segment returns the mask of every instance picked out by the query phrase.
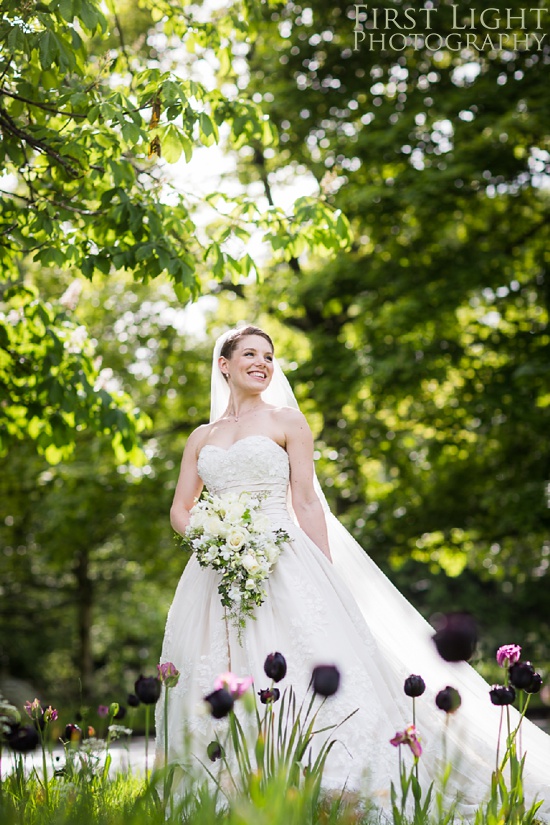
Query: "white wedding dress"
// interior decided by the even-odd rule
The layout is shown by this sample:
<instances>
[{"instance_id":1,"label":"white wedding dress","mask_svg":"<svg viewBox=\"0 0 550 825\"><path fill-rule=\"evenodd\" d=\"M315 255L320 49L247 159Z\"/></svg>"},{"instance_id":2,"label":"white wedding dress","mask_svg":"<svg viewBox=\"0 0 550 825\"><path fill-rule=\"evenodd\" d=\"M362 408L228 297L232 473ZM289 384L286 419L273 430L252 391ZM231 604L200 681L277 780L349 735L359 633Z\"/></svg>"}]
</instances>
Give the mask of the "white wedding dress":
<instances>
[{"instance_id":1,"label":"white wedding dress","mask_svg":"<svg viewBox=\"0 0 550 825\"><path fill-rule=\"evenodd\" d=\"M290 536L268 581L266 599L248 623L240 646L235 628L226 622L218 591L219 573L200 567L192 556L181 578L168 617L161 662L172 661L181 673L180 682L169 694L169 761L193 762L196 774L201 761L213 768L206 755L207 743L222 736L227 720L216 721L200 711L203 696L211 692L217 675L230 670L240 676L253 675L255 692L270 685L262 667L267 654L278 650L285 656L289 670L279 689L291 684L300 698L305 694L315 664L337 664L342 676L340 690L323 705L323 723L337 724L358 707L358 712L334 734L339 744L331 750L325 774L325 786L360 790L384 811L390 806L390 782L398 779L398 752L388 741L412 721L411 699L403 693L404 678L413 673L423 676L428 690L416 702L416 721L424 752L419 761L420 779L425 790L442 769L445 714L434 706L435 693L450 684L460 692L463 706L448 720L446 753L453 766L448 793L461 795L460 811L467 817L487 796L494 767L500 710L489 702L488 685L467 663L449 664L440 659L431 638L434 631L357 545L353 554L349 553L350 535L329 512L327 518L333 566L296 523L287 507L289 463L286 451L267 436L253 435L239 440L228 449L206 444L199 453L198 472L210 492L236 491L263 492L262 507L275 526L283 528ZM539 815L543 822L550 817L550 737L525 720L521 744L527 753L525 776L528 802L535 796L546 800ZM164 698L160 697L156 720L158 760L163 762ZM192 736L191 746L185 744L186 732Z\"/></svg>"}]
</instances>

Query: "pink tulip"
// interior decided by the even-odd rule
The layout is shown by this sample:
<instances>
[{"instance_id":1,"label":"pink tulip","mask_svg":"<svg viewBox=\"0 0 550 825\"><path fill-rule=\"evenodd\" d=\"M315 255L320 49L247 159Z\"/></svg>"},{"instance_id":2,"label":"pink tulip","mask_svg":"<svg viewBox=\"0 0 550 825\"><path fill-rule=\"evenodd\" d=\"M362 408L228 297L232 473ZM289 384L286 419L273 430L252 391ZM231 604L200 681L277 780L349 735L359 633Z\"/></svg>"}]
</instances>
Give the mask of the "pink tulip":
<instances>
[{"instance_id":1,"label":"pink tulip","mask_svg":"<svg viewBox=\"0 0 550 825\"><path fill-rule=\"evenodd\" d=\"M160 681L168 687L173 687L178 684L180 673L172 662L168 662L157 665Z\"/></svg>"},{"instance_id":2,"label":"pink tulip","mask_svg":"<svg viewBox=\"0 0 550 825\"><path fill-rule=\"evenodd\" d=\"M234 699L240 698L251 686L253 683L253 679L251 676L243 677L237 677L233 672L227 672L219 675L214 684L214 689L217 690L224 688L229 692Z\"/></svg>"},{"instance_id":3,"label":"pink tulip","mask_svg":"<svg viewBox=\"0 0 550 825\"><path fill-rule=\"evenodd\" d=\"M513 665L519 661L521 654L521 647L516 644L508 644L502 646L497 650L496 659L499 666L503 667Z\"/></svg>"},{"instance_id":4,"label":"pink tulip","mask_svg":"<svg viewBox=\"0 0 550 825\"><path fill-rule=\"evenodd\" d=\"M419 758L422 753L422 749L415 726L411 724L404 731L396 733L395 737L390 740L390 744L396 747L405 744L409 746L415 758Z\"/></svg>"}]
</instances>

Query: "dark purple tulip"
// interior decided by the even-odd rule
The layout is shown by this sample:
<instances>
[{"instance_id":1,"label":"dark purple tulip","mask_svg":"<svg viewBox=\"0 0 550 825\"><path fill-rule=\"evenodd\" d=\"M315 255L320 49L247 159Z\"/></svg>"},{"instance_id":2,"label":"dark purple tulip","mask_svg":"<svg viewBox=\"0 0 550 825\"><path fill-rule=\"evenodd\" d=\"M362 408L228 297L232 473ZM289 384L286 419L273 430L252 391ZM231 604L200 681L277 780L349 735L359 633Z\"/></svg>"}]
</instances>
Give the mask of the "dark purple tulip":
<instances>
[{"instance_id":1,"label":"dark purple tulip","mask_svg":"<svg viewBox=\"0 0 550 825\"><path fill-rule=\"evenodd\" d=\"M260 702L264 704L272 703L278 701L280 697L280 693L279 689L274 687L258 691L258 694L260 698Z\"/></svg>"},{"instance_id":2,"label":"dark purple tulip","mask_svg":"<svg viewBox=\"0 0 550 825\"><path fill-rule=\"evenodd\" d=\"M147 705L156 704L160 696L161 690L161 681L156 677L145 677L141 674L134 686L135 692L140 702Z\"/></svg>"},{"instance_id":3,"label":"dark purple tulip","mask_svg":"<svg viewBox=\"0 0 550 825\"><path fill-rule=\"evenodd\" d=\"M82 730L78 725L74 724L67 724L65 728L64 739L69 742L73 743L78 742L82 739Z\"/></svg>"},{"instance_id":4,"label":"dark purple tulip","mask_svg":"<svg viewBox=\"0 0 550 825\"><path fill-rule=\"evenodd\" d=\"M325 697L331 696L337 692L340 681L340 674L338 669L332 665L322 665L314 668L311 681L313 689L315 693Z\"/></svg>"},{"instance_id":5,"label":"dark purple tulip","mask_svg":"<svg viewBox=\"0 0 550 825\"><path fill-rule=\"evenodd\" d=\"M217 719L225 717L232 709L234 705L234 700L229 691L224 688L221 688L204 697L204 701L209 704L212 716Z\"/></svg>"},{"instance_id":6,"label":"dark purple tulip","mask_svg":"<svg viewBox=\"0 0 550 825\"><path fill-rule=\"evenodd\" d=\"M225 752L219 742L215 741L211 741L207 747L207 754L210 761L214 762L221 758L225 756Z\"/></svg>"},{"instance_id":7,"label":"dark purple tulip","mask_svg":"<svg viewBox=\"0 0 550 825\"><path fill-rule=\"evenodd\" d=\"M529 662L522 662L520 661L510 666L509 671L509 675L510 683L515 687L519 689L527 690L531 684L535 673L533 665Z\"/></svg>"},{"instance_id":8,"label":"dark purple tulip","mask_svg":"<svg viewBox=\"0 0 550 825\"><path fill-rule=\"evenodd\" d=\"M440 655L447 662L468 661L473 655L477 642L477 626L474 618L469 613L457 612L447 614L439 618L436 624L436 632L433 636L433 640Z\"/></svg>"},{"instance_id":9,"label":"dark purple tulip","mask_svg":"<svg viewBox=\"0 0 550 825\"><path fill-rule=\"evenodd\" d=\"M448 714L453 713L461 706L461 698L459 692L454 688L450 686L446 686L446 688L442 690L436 695L435 702L437 707Z\"/></svg>"},{"instance_id":10,"label":"dark purple tulip","mask_svg":"<svg viewBox=\"0 0 550 825\"><path fill-rule=\"evenodd\" d=\"M426 688L425 682L421 676L412 674L404 681L404 691L407 696L414 698L421 696L424 692Z\"/></svg>"},{"instance_id":11,"label":"dark purple tulip","mask_svg":"<svg viewBox=\"0 0 550 825\"><path fill-rule=\"evenodd\" d=\"M139 706L140 705L140 701L138 697L134 694L133 693L129 693L127 697L127 701L129 706L134 708Z\"/></svg>"},{"instance_id":12,"label":"dark purple tulip","mask_svg":"<svg viewBox=\"0 0 550 825\"><path fill-rule=\"evenodd\" d=\"M287 670L287 666L285 658L281 653L276 652L268 655L264 663L264 671L268 677L275 682L279 682L285 677Z\"/></svg>"},{"instance_id":13,"label":"dark purple tulip","mask_svg":"<svg viewBox=\"0 0 550 825\"><path fill-rule=\"evenodd\" d=\"M497 706L504 706L512 704L514 701L516 696L515 689L511 686L506 686L494 685L489 693L490 698L492 703Z\"/></svg>"},{"instance_id":14,"label":"dark purple tulip","mask_svg":"<svg viewBox=\"0 0 550 825\"><path fill-rule=\"evenodd\" d=\"M540 674L535 672L533 675L531 683L529 687L525 688L525 692L531 694L535 694L540 692L543 682L542 678Z\"/></svg>"},{"instance_id":15,"label":"dark purple tulip","mask_svg":"<svg viewBox=\"0 0 550 825\"><path fill-rule=\"evenodd\" d=\"M112 717L116 720L121 720L125 718L127 713L127 710L125 706L119 705L119 707L117 713Z\"/></svg>"},{"instance_id":16,"label":"dark purple tulip","mask_svg":"<svg viewBox=\"0 0 550 825\"><path fill-rule=\"evenodd\" d=\"M7 741L10 748L17 753L25 754L35 750L39 743L40 739L37 729L34 725L27 725L14 728L7 736Z\"/></svg>"}]
</instances>

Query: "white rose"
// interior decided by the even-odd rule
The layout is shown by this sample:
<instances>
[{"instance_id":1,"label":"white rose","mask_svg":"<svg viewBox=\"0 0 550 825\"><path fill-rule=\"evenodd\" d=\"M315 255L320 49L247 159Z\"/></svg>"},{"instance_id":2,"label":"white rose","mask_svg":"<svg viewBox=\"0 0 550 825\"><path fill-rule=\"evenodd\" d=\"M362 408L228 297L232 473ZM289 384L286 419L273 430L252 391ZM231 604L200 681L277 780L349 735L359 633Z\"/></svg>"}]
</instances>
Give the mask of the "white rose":
<instances>
[{"instance_id":1,"label":"white rose","mask_svg":"<svg viewBox=\"0 0 550 825\"><path fill-rule=\"evenodd\" d=\"M233 550L238 550L244 545L248 538L248 532L244 528L234 527L229 533L226 538L226 542L228 546Z\"/></svg>"},{"instance_id":2,"label":"white rose","mask_svg":"<svg viewBox=\"0 0 550 825\"><path fill-rule=\"evenodd\" d=\"M235 502L228 506L225 512L225 517L228 522L235 523L239 523L242 519L246 508L243 504L239 502Z\"/></svg>"},{"instance_id":3,"label":"white rose","mask_svg":"<svg viewBox=\"0 0 550 825\"><path fill-rule=\"evenodd\" d=\"M218 517L213 515L208 515L204 521L204 528L205 532L212 536L216 536L220 535L220 531L221 523Z\"/></svg>"},{"instance_id":4,"label":"white rose","mask_svg":"<svg viewBox=\"0 0 550 825\"><path fill-rule=\"evenodd\" d=\"M206 515L203 510L194 508L190 512L191 516L190 523L191 528L200 530L204 530L205 526L206 519Z\"/></svg>"},{"instance_id":5,"label":"white rose","mask_svg":"<svg viewBox=\"0 0 550 825\"><path fill-rule=\"evenodd\" d=\"M250 573L255 573L261 568L254 556L250 554L245 554L241 560L242 566Z\"/></svg>"},{"instance_id":6,"label":"white rose","mask_svg":"<svg viewBox=\"0 0 550 825\"><path fill-rule=\"evenodd\" d=\"M257 514L253 519L251 526L252 530L257 533L265 533L271 528L271 523L268 517L262 514Z\"/></svg>"},{"instance_id":7,"label":"white rose","mask_svg":"<svg viewBox=\"0 0 550 825\"><path fill-rule=\"evenodd\" d=\"M264 547L264 551L268 561L272 564L276 561L279 555L279 549L276 545L272 544L268 544Z\"/></svg>"},{"instance_id":8,"label":"white rose","mask_svg":"<svg viewBox=\"0 0 550 825\"><path fill-rule=\"evenodd\" d=\"M245 584L245 589L250 590L251 590L255 589L256 585L256 584L253 579L248 579Z\"/></svg>"}]
</instances>

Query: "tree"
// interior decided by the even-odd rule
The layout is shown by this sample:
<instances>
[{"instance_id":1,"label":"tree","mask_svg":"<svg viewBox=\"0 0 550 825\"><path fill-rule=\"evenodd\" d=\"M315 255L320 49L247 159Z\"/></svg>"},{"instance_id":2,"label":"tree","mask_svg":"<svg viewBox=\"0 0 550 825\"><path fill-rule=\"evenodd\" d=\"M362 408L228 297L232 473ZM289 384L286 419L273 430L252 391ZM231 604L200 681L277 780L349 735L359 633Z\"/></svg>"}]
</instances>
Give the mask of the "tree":
<instances>
[{"instance_id":1,"label":"tree","mask_svg":"<svg viewBox=\"0 0 550 825\"><path fill-rule=\"evenodd\" d=\"M0 263L8 289L2 294L3 314L0 318L1 367L5 384L0 410L1 448L23 434L32 437L52 462L73 446L72 429L82 427L113 435L120 454L135 447L135 432L146 420L133 418L124 403L95 390L98 377L92 357L67 358L67 337L73 335L65 319L40 297L41 267L107 278L115 271L130 270L134 278L146 283L162 274L169 276L182 303L197 297L218 281L248 278L256 270L246 246L253 231L261 232L278 257L292 256L303 245L332 254L350 241L346 220L322 199L300 197L289 214L245 194L230 198L217 191L201 203L190 193L181 194L165 167L183 156L190 162L196 147L216 144L223 130L231 146L241 149L256 141L269 146L277 137L262 109L234 84L226 94L221 90L237 80L230 63L246 36L256 6L237 3L214 13L207 23L166 3L145 1L136 15L134 4L93 0L52 0L44 2L5 0L0 28L0 41L6 45L0 64L0 157L5 173L0 199ZM193 79L197 62L208 55L217 63L220 85ZM205 231L194 214L196 206L209 207L211 224ZM39 292L29 295L28 285L33 283ZM162 54L154 39L166 42ZM182 43L189 55L182 57Z\"/></svg>"},{"instance_id":2,"label":"tree","mask_svg":"<svg viewBox=\"0 0 550 825\"><path fill-rule=\"evenodd\" d=\"M483 578L493 578L508 597L518 583L547 576L549 513L547 505L549 400L548 379L550 280L548 273L548 109L542 105L548 81L548 46L530 49L430 50L421 40L418 49L353 49L354 6L340 7L319 0L305 7L290 3L267 9L252 50L250 83L281 132L278 153L242 168L243 179L265 180L289 163L304 165L353 224L355 242L351 253L330 263L275 270L260 298L276 317L308 334L312 359L299 369L299 379L312 385L324 417L322 454L336 458L340 471L333 480L332 500L365 547L384 565L400 566L409 558L456 577L468 564ZM433 33L444 38L453 31L452 6L440 4L434 17ZM497 2L496 8L505 18L505 5ZM388 3L385 7L400 11L400 4ZM389 24L387 38L399 29Z\"/></svg>"}]
</instances>

